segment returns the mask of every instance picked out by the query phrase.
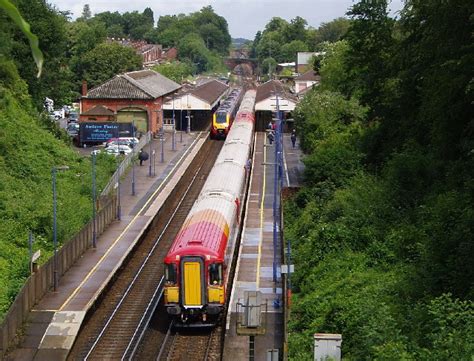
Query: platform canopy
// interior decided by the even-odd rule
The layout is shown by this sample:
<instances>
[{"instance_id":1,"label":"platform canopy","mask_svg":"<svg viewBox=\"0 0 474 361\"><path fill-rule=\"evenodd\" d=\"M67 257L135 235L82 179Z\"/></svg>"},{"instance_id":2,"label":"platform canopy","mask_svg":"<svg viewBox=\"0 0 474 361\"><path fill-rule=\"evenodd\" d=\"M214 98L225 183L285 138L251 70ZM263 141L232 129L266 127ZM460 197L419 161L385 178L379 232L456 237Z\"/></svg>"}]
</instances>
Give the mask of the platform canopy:
<instances>
[{"instance_id":1,"label":"platform canopy","mask_svg":"<svg viewBox=\"0 0 474 361\"><path fill-rule=\"evenodd\" d=\"M277 111L277 100L278 98L279 107L281 111L292 111L295 109L298 99L293 95L289 93L279 81L275 80L271 80L257 87L255 111Z\"/></svg>"},{"instance_id":2,"label":"platform canopy","mask_svg":"<svg viewBox=\"0 0 474 361\"><path fill-rule=\"evenodd\" d=\"M204 83L195 87L187 86L183 86L182 90L173 96L168 96L165 100L163 107L164 110L181 110L179 109L188 110L211 110L218 104L222 97L226 95L229 90L229 86L217 80L212 79Z\"/></svg>"}]
</instances>

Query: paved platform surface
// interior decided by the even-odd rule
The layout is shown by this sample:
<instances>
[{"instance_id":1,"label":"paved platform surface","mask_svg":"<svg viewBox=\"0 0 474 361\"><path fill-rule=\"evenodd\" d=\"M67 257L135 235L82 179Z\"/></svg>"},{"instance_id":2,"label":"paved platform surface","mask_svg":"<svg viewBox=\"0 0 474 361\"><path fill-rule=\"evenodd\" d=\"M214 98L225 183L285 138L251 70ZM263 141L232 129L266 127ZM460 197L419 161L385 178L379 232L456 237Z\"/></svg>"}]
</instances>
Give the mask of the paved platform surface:
<instances>
[{"instance_id":1,"label":"paved platform surface","mask_svg":"<svg viewBox=\"0 0 474 361\"><path fill-rule=\"evenodd\" d=\"M160 140L152 140L151 148L147 145L144 149L151 154L155 150L156 159L152 157L141 166L135 164L135 195L132 195L131 184L132 174L130 170L121 183L121 220L113 222L97 239L97 248L88 250L60 279L57 292L48 292L32 311L19 347L8 354L5 360L64 360L73 344L85 315L138 239L146 226L156 213L164 200L167 185L170 181L169 187L173 186L171 179L173 175L182 174L187 162L203 143L203 139L199 137L200 133L185 134L176 135L175 150L172 150L172 142L171 135L167 134L163 145Z\"/></svg>"},{"instance_id":2,"label":"paved platform surface","mask_svg":"<svg viewBox=\"0 0 474 361\"><path fill-rule=\"evenodd\" d=\"M262 295L262 303L266 303L265 334L255 337L255 360L266 360L267 350L279 348L281 356L284 338L282 299L282 280L280 272L281 256L281 246L278 241L274 248L273 225L274 167L275 158L274 154L275 150L274 145L269 146L265 133L257 133L257 138L255 146L247 210L239 253L239 258L231 296L230 305L231 311L228 316L224 353L224 360L249 360L249 336L242 336L237 334L236 326L238 317L237 310L237 303L244 303L244 291L260 291ZM285 134L283 139L284 147L284 162L283 187L295 187L300 185L303 171L302 156L298 145L293 149L289 134ZM279 230L275 229L279 238ZM274 256L276 261L274 270Z\"/></svg>"}]
</instances>

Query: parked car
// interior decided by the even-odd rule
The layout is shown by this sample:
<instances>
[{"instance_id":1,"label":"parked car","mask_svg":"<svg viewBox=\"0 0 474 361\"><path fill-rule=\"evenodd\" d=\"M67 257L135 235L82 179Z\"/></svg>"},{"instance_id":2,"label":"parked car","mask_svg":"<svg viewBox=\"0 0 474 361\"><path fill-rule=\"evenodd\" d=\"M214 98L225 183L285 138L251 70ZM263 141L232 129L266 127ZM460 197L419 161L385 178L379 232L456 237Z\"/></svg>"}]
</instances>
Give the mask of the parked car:
<instances>
[{"instance_id":1,"label":"parked car","mask_svg":"<svg viewBox=\"0 0 474 361\"><path fill-rule=\"evenodd\" d=\"M53 115L56 120L60 120L60 119L64 118L65 115L64 110L65 109L57 109L59 110L54 110Z\"/></svg>"},{"instance_id":2,"label":"parked car","mask_svg":"<svg viewBox=\"0 0 474 361\"><path fill-rule=\"evenodd\" d=\"M73 122L77 122L79 120L79 116L77 112L71 112L73 111L69 112L68 119L68 123Z\"/></svg>"},{"instance_id":3,"label":"parked car","mask_svg":"<svg viewBox=\"0 0 474 361\"><path fill-rule=\"evenodd\" d=\"M107 154L111 154L116 156L120 154L128 154L132 152L132 148L126 145L119 144L117 145L111 145L105 148L105 150Z\"/></svg>"},{"instance_id":4,"label":"parked car","mask_svg":"<svg viewBox=\"0 0 474 361\"><path fill-rule=\"evenodd\" d=\"M105 145L105 147L108 147L112 145L126 145L132 148L137 144L138 144L139 140L137 138L131 137L122 137L118 138L112 138L107 141Z\"/></svg>"},{"instance_id":5,"label":"parked car","mask_svg":"<svg viewBox=\"0 0 474 361\"><path fill-rule=\"evenodd\" d=\"M78 135L79 131L79 125L80 124L72 122L74 123L69 123L66 129L67 134L72 137L76 137Z\"/></svg>"}]
</instances>

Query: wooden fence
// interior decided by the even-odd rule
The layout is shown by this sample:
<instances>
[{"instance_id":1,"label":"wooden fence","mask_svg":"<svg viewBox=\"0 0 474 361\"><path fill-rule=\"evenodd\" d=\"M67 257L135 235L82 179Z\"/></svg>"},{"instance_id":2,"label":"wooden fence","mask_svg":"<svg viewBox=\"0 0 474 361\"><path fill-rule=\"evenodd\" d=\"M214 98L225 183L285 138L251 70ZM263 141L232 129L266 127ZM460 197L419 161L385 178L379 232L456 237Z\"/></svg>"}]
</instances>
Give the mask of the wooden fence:
<instances>
[{"instance_id":1,"label":"wooden fence","mask_svg":"<svg viewBox=\"0 0 474 361\"><path fill-rule=\"evenodd\" d=\"M54 258L52 256L47 262L39 267L37 271L30 276L16 297L0 327L0 359L3 358L9 345L13 342L18 331L28 316L30 311L33 307L53 285ZM91 220L75 237L68 241L59 249L57 254L58 260L58 277L61 277L92 244L93 224ZM96 225L97 235L100 235L111 222L116 219L117 213L117 197L115 195L108 197L108 200L101 210L97 212Z\"/></svg>"}]
</instances>

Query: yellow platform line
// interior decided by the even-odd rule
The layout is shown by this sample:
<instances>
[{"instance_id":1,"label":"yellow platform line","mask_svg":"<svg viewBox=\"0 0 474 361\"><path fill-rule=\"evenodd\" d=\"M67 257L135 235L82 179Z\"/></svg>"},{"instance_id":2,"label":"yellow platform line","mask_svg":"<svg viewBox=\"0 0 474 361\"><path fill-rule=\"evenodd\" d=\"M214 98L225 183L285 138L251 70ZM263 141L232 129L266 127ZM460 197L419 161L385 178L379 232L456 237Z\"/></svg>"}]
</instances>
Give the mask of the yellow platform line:
<instances>
[{"instance_id":1,"label":"yellow platform line","mask_svg":"<svg viewBox=\"0 0 474 361\"><path fill-rule=\"evenodd\" d=\"M256 290L260 289L259 288L260 274L260 270L262 250L263 235L264 219L264 202L265 198L266 180L266 138L264 135L263 156L263 175L262 194L260 208L260 237L258 249L257 265L256 280Z\"/></svg>"},{"instance_id":2,"label":"yellow platform line","mask_svg":"<svg viewBox=\"0 0 474 361\"><path fill-rule=\"evenodd\" d=\"M147 201L117 238L108 249L105 254L101 257L97 263L89 272L83 280L61 306L58 311L62 311L67 304L72 300L82 287L90 278L95 272L104 260L109 254L118 242L129 229L131 226L140 215L142 211L146 208L155 196L161 189L165 184L168 178L173 174L175 170L181 163L182 159L186 156L188 152L185 152L179 160L168 174L163 180L160 185L155 191L148 199ZM199 134L190 146L189 146L188 150L191 150L196 142L201 138Z\"/></svg>"}]
</instances>

